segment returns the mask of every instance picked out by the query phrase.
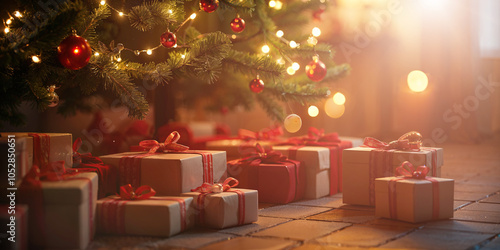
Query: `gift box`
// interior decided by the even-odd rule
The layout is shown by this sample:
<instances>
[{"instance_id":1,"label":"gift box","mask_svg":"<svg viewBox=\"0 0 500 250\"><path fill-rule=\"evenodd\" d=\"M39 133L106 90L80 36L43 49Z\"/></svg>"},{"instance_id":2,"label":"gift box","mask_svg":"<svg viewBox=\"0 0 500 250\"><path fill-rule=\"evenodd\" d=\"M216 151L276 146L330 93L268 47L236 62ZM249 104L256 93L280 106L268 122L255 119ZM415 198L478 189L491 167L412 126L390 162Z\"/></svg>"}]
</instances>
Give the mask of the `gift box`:
<instances>
[{"instance_id":1,"label":"gift box","mask_svg":"<svg viewBox=\"0 0 500 250\"><path fill-rule=\"evenodd\" d=\"M302 166L304 167L305 173L306 184L304 196L305 199L316 199L328 195L330 192L330 150L324 147L302 146L273 146L273 150L282 153L290 159L300 161Z\"/></svg>"},{"instance_id":2,"label":"gift box","mask_svg":"<svg viewBox=\"0 0 500 250\"><path fill-rule=\"evenodd\" d=\"M26 176L18 190L19 202L29 206L29 241L30 247L45 248L85 249L92 239L94 235L95 228L94 224L95 216L95 209L97 197L98 181L96 173L85 173L53 175L54 172L46 173L37 169L39 167L33 167L30 173ZM46 181L39 181L43 178L50 179ZM39 172L35 178L35 174Z\"/></svg>"},{"instance_id":3,"label":"gift box","mask_svg":"<svg viewBox=\"0 0 500 250\"><path fill-rule=\"evenodd\" d=\"M259 202L285 204L294 201L302 199L305 191L305 170L301 163L297 161L288 159L283 155L275 151L266 151L257 144L256 152L255 152L244 158L236 160L229 161L227 166L229 175L239 180L239 187L244 188L258 190Z\"/></svg>"},{"instance_id":4,"label":"gift box","mask_svg":"<svg viewBox=\"0 0 500 250\"><path fill-rule=\"evenodd\" d=\"M224 124L219 124L212 122L192 122L188 123L178 122L170 122L158 128L157 134L159 139L162 141L170 134L175 131L178 132L181 136L179 143L189 146L192 149L202 150L206 150L206 143L210 141L215 140L225 139L230 137L230 127Z\"/></svg>"},{"instance_id":5,"label":"gift box","mask_svg":"<svg viewBox=\"0 0 500 250\"><path fill-rule=\"evenodd\" d=\"M255 190L236 188L232 188L224 192L216 193L211 193L189 192L181 194L183 196L193 197L193 204L196 209L198 214L196 218L199 225L212 228L219 229L252 223L258 221L258 192Z\"/></svg>"},{"instance_id":6,"label":"gift box","mask_svg":"<svg viewBox=\"0 0 500 250\"><path fill-rule=\"evenodd\" d=\"M208 150L221 151L225 151L227 156L227 160L235 160L241 158L245 153L245 148L254 146L258 143L267 150L270 150L276 142L268 141L246 140L240 139L225 139L221 140L208 141L206 144L206 149Z\"/></svg>"},{"instance_id":7,"label":"gift box","mask_svg":"<svg viewBox=\"0 0 500 250\"><path fill-rule=\"evenodd\" d=\"M375 212L377 216L409 222L415 223L436 220L452 218L453 214L454 186L454 180L442 178L434 177L426 179L418 179L395 177L385 177L375 179L375 192L376 200Z\"/></svg>"},{"instance_id":8,"label":"gift box","mask_svg":"<svg viewBox=\"0 0 500 250\"><path fill-rule=\"evenodd\" d=\"M123 200L118 196L111 196L97 201L97 229L99 233L107 234L130 235L137 235L163 237L169 237L193 227L195 223L195 211L192 205L193 198L187 197L179 197L157 196L142 200Z\"/></svg>"},{"instance_id":9,"label":"gift box","mask_svg":"<svg viewBox=\"0 0 500 250\"><path fill-rule=\"evenodd\" d=\"M2 236L0 236L0 249L11 250L19 250L28 249L28 207L24 205L17 204L14 202L11 204L0 205L0 229L2 233Z\"/></svg>"},{"instance_id":10,"label":"gift box","mask_svg":"<svg viewBox=\"0 0 500 250\"><path fill-rule=\"evenodd\" d=\"M190 151L161 153L135 152L130 152L101 156L101 160L106 164L117 168L119 173L118 181L119 185L132 184L135 188L144 185L148 185L155 189L158 196L174 196L189 191L205 182L214 183L226 177L226 153L222 151Z\"/></svg>"},{"instance_id":11,"label":"gift box","mask_svg":"<svg viewBox=\"0 0 500 250\"><path fill-rule=\"evenodd\" d=\"M6 133L2 132L0 135L0 150L2 150L1 158L10 156L7 153L10 147L14 145L15 151L15 170L16 168L15 182L19 181L26 175L33 165L44 166L51 162L64 161L67 168L72 167L72 157L73 153L72 148L72 135L68 133Z\"/></svg>"},{"instance_id":12,"label":"gift box","mask_svg":"<svg viewBox=\"0 0 500 250\"><path fill-rule=\"evenodd\" d=\"M422 165L428 166L430 169L429 176L440 176L441 167L443 164L443 148L427 148L423 147L418 150L407 150L393 149L387 150L379 148L365 147L355 147L357 148L344 149L343 154L343 202L349 204L375 206L374 185L375 178L387 177L394 176L394 169L406 160L417 166Z\"/></svg>"}]
</instances>

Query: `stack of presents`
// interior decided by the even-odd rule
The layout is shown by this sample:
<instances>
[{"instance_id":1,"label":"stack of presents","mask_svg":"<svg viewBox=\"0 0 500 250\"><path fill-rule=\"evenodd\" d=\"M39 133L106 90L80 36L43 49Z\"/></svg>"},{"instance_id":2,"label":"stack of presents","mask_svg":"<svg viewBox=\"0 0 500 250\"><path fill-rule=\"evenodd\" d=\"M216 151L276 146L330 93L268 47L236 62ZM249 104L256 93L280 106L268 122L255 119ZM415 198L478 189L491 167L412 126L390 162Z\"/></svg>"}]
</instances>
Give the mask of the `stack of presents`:
<instances>
[{"instance_id":1,"label":"stack of presents","mask_svg":"<svg viewBox=\"0 0 500 250\"><path fill-rule=\"evenodd\" d=\"M7 197L1 208L2 224L14 230L16 248L22 249L28 246L50 248L86 248L96 234L133 235L168 237L197 226L219 229L257 222L259 202L284 204L304 199L314 199L341 193L345 204L374 206L378 216L411 222L420 222L453 217L453 180L439 177L443 159L443 149L422 147L420 134L411 131L394 142L386 143L373 138L360 139L339 137L336 133L326 134L321 130L310 128L307 135L285 139L279 126L256 132L241 129L237 137L205 141L202 148L194 149L180 143L181 135L174 130L162 141L144 140L131 151L97 157L79 152L82 141L77 138L73 143L72 134L1 133L0 144L2 161L14 164L3 169L1 186L2 197Z\"/></svg>"}]
</instances>

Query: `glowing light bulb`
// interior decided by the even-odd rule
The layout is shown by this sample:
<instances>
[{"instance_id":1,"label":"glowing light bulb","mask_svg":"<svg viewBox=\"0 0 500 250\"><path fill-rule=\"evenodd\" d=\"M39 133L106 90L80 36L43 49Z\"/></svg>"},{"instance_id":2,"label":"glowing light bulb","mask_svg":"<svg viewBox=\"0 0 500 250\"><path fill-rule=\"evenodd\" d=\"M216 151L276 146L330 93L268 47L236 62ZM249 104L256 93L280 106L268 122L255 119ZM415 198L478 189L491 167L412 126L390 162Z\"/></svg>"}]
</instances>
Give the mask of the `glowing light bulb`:
<instances>
[{"instance_id":1,"label":"glowing light bulb","mask_svg":"<svg viewBox=\"0 0 500 250\"><path fill-rule=\"evenodd\" d=\"M317 45L318 41L314 36L312 36L308 38L307 42L311 45Z\"/></svg>"},{"instance_id":2,"label":"glowing light bulb","mask_svg":"<svg viewBox=\"0 0 500 250\"><path fill-rule=\"evenodd\" d=\"M296 71L300 69L300 65L296 62L295 61L292 65L292 68Z\"/></svg>"},{"instance_id":3,"label":"glowing light bulb","mask_svg":"<svg viewBox=\"0 0 500 250\"><path fill-rule=\"evenodd\" d=\"M38 56L34 55L33 57L32 55L32 61L35 63L40 63L41 61L41 60Z\"/></svg>"},{"instance_id":4,"label":"glowing light bulb","mask_svg":"<svg viewBox=\"0 0 500 250\"><path fill-rule=\"evenodd\" d=\"M285 60L282 59L284 58L279 57L281 58L277 59L277 63L283 65L281 64L285 64Z\"/></svg>"},{"instance_id":5,"label":"glowing light bulb","mask_svg":"<svg viewBox=\"0 0 500 250\"><path fill-rule=\"evenodd\" d=\"M342 93L338 92L333 95L333 99L334 103L338 105L342 105L345 104L346 99L344 95Z\"/></svg>"},{"instance_id":6,"label":"glowing light bulb","mask_svg":"<svg viewBox=\"0 0 500 250\"><path fill-rule=\"evenodd\" d=\"M103 0L101 1L100 2L101 5L105 5L106 3L107 2Z\"/></svg>"},{"instance_id":7,"label":"glowing light bulb","mask_svg":"<svg viewBox=\"0 0 500 250\"><path fill-rule=\"evenodd\" d=\"M308 109L308 113L310 117L317 117L319 113L319 111L318 107L317 107L313 105L311 105Z\"/></svg>"},{"instance_id":8,"label":"glowing light bulb","mask_svg":"<svg viewBox=\"0 0 500 250\"><path fill-rule=\"evenodd\" d=\"M407 80L409 88L413 91L416 92L421 92L425 90L427 88L428 84L428 79L427 75L423 72L418 70L414 70L408 74Z\"/></svg>"},{"instance_id":9,"label":"glowing light bulb","mask_svg":"<svg viewBox=\"0 0 500 250\"><path fill-rule=\"evenodd\" d=\"M282 8L283 4L282 2L278 0L279 1L276 1L275 9L280 10Z\"/></svg>"},{"instance_id":10,"label":"glowing light bulb","mask_svg":"<svg viewBox=\"0 0 500 250\"><path fill-rule=\"evenodd\" d=\"M96 53L95 51L94 56L99 56L100 55L97 51Z\"/></svg>"},{"instance_id":11,"label":"glowing light bulb","mask_svg":"<svg viewBox=\"0 0 500 250\"><path fill-rule=\"evenodd\" d=\"M299 45L294 41L293 40L289 42L289 46L292 48L295 48Z\"/></svg>"},{"instance_id":12,"label":"glowing light bulb","mask_svg":"<svg viewBox=\"0 0 500 250\"><path fill-rule=\"evenodd\" d=\"M149 49L145 52L149 55L153 54L152 53L152 50L150 49Z\"/></svg>"},{"instance_id":13,"label":"glowing light bulb","mask_svg":"<svg viewBox=\"0 0 500 250\"><path fill-rule=\"evenodd\" d=\"M318 27L314 27L312 30L312 35L315 37L319 37L321 35L321 31Z\"/></svg>"},{"instance_id":14,"label":"glowing light bulb","mask_svg":"<svg viewBox=\"0 0 500 250\"><path fill-rule=\"evenodd\" d=\"M185 59L186 55L184 54L182 54L181 57L183 59Z\"/></svg>"},{"instance_id":15,"label":"glowing light bulb","mask_svg":"<svg viewBox=\"0 0 500 250\"><path fill-rule=\"evenodd\" d=\"M270 51L270 47L266 44L267 45L263 45L261 49L263 53L269 53Z\"/></svg>"},{"instance_id":16,"label":"glowing light bulb","mask_svg":"<svg viewBox=\"0 0 500 250\"><path fill-rule=\"evenodd\" d=\"M80 51L78 47L76 47L73 51L74 54L79 54Z\"/></svg>"},{"instance_id":17,"label":"glowing light bulb","mask_svg":"<svg viewBox=\"0 0 500 250\"><path fill-rule=\"evenodd\" d=\"M296 72L296 70L292 69L294 68L290 66L290 67L287 68L287 73L290 75L294 75Z\"/></svg>"},{"instance_id":18,"label":"glowing light bulb","mask_svg":"<svg viewBox=\"0 0 500 250\"><path fill-rule=\"evenodd\" d=\"M5 33L9 33L10 32L10 28L6 27L4 30Z\"/></svg>"},{"instance_id":19,"label":"glowing light bulb","mask_svg":"<svg viewBox=\"0 0 500 250\"><path fill-rule=\"evenodd\" d=\"M326 102L325 103L325 112L329 117L334 118L339 118L344 114L345 110L345 106L343 105L338 105L334 103L333 98L328 98Z\"/></svg>"},{"instance_id":20,"label":"glowing light bulb","mask_svg":"<svg viewBox=\"0 0 500 250\"><path fill-rule=\"evenodd\" d=\"M118 57L116 60L117 62L121 62L122 61L121 57Z\"/></svg>"},{"instance_id":21,"label":"glowing light bulb","mask_svg":"<svg viewBox=\"0 0 500 250\"><path fill-rule=\"evenodd\" d=\"M173 12L170 8L167 12L170 14L174 13Z\"/></svg>"},{"instance_id":22,"label":"glowing light bulb","mask_svg":"<svg viewBox=\"0 0 500 250\"><path fill-rule=\"evenodd\" d=\"M270 0L272 1L269 1L269 7L274 8L276 6L276 2L274 0Z\"/></svg>"},{"instance_id":23,"label":"glowing light bulb","mask_svg":"<svg viewBox=\"0 0 500 250\"><path fill-rule=\"evenodd\" d=\"M14 17L15 16L19 18L23 17L22 16L22 15L19 11L15 11L14 13Z\"/></svg>"},{"instance_id":24,"label":"glowing light bulb","mask_svg":"<svg viewBox=\"0 0 500 250\"><path fill-rule=\"evenodd\" d=\"M276 36L280 38L284 35L284 32L282 30L278 30L276 33Z\"/></svg>"},{"instance_id":25,"label":"glowing light bulb","mask_svg":"<svg viewBox=\"0 0 500 250\"><path fill-rule=\"evenodd\" d=\"M11 20L10 18L6 20L6 24L9 25L12 23L12 18Z\"/></svg>"},{"instance_id":26,"label":"glowing light bulb","mask_svg":"<svg viewBox=\"0 0 500 250\"><path fill-rule=\"evenodd\" d=\"M125 14L123 12L119 12L119 16L123 16Z\"/></svg>"},{"instance_id":27,"label":"glowing light bulb","mask_svg":"<svg viewBox=\"0 0 500 250\"><path fill-rule=\"evenodd\" d=\"M196 18L197 14L196 16L196 13L194 13L190 15L190 19L192 19L192 20Z\"/></svg>"}]
</instances>

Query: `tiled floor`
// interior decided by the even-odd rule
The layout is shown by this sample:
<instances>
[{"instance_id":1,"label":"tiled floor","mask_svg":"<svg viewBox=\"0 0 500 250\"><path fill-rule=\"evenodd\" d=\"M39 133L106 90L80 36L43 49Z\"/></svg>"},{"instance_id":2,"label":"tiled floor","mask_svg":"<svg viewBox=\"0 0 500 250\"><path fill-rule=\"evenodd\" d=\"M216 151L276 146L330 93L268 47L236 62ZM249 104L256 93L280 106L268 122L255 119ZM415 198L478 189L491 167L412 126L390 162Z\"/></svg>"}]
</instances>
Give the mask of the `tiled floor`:
<instances>
[{"instance_id":1,"label":"tiled floor","mask_svg":"<svg viewBox=\"0 0 500 250\"><path fill-rule=\"evenodd\" d=\"M256 223L248 225L220 230L196 229L165 239L146 237L125 237L97 236L89 248L151 248L174 249L304 249L365 249L369 248L400 249L500 249L500 141L497 140L479 145L463 145L453 144L443 145L445 161L442 171L442 177L455 179L455 211L453 219L417 224L395 221L376 217L373 208L343 204L341 194L314 200L301 201L285 205L260 204L259 219Z\"/></svg>"}]
</instances>

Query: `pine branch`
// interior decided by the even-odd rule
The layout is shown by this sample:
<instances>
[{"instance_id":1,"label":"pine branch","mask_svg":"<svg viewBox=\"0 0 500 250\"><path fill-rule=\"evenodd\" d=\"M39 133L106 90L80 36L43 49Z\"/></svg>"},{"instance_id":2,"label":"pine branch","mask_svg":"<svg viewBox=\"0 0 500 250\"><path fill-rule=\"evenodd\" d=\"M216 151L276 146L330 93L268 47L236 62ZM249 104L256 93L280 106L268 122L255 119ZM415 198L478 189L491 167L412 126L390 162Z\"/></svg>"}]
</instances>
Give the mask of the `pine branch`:
<instances>
[{"instance_id":1,"label":"pine branch","mask_svg":"<svg viewBox=\"0 0 500 250\"><path fill-rule=\"evenodd\" d=\"M285 113L282 107L277 104L272 97L272 96L269 92L269 94L264 91L262 93L256 94L256 100L269 116L270 117L278 121L283 121L284 117L285 117Z\"/></svg>"},{"instance_id":2,"label":"pine branch","mask_svg":"<svg viewBox=\"0 0 500 250\"><path fill-rule=\"evenodd\" d=\"M255 9L255 4L253 0L220 0L219 3L220 3L220 7L222 10L229 9L233 9L238 13L245 13L251 15L252 13Z\"/></svg>"},{"instance_id":3,"label":"pine branch","mask_svg":"<svg viewBox=\"0 0 500 250\"><path fill-rule=\"evenodd\" d=\"M262 56L241 52L235 50L231 50L227 57L223 61L224 68L229 68L237 72L249 75L255 77L256 74L258 74L263 78L282 78L284 73L285 69L283 65L277 63L268 56Z\"/></svg>"},{"instance_id":4,"label":"pine branch","mask_svg":"<svg viewBox=\"0 0 500 250\"><path fill-rule=\"evenodd\" d=\"M153 29L157 25L167 25L175 22L185 15L182 9L175 6L175 3L166 2L150 1L134 7L130 10L129 14L129 19L131 26L141 31L147 31Z\"/></svg>"}]
</instances>

